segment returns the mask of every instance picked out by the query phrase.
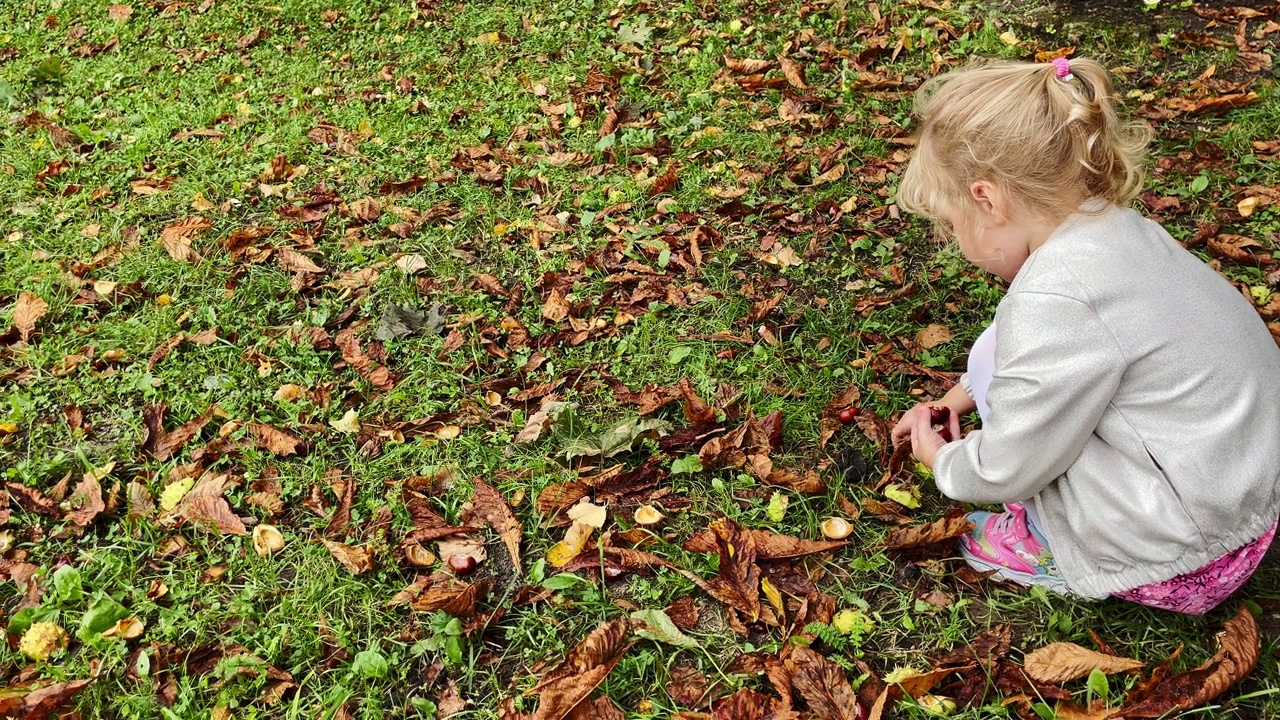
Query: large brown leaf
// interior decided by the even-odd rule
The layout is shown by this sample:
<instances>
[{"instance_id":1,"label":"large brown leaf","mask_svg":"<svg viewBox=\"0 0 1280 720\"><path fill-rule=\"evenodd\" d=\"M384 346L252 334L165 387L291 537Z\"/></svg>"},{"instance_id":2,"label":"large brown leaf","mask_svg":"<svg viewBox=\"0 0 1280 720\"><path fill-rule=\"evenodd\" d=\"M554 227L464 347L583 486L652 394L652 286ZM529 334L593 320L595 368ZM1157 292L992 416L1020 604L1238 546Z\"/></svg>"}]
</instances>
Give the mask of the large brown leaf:
<instances>
[{"instance_id":1,"label":"large brown leaf","mask_svg":"<svg viewBox=\"0 0 1280 720\"><path fill-rule=\"evenodd\" d=\"M846 541L827 541L807 540L785 535L776 534L763 530L749 530L755 545L758 560L774 560L801 557L807 555L835 550L846 545ZM688 552L710 553L718 550L717 537L712 531L703 531L692 536L681 547Z\"/></svg>"},{"instance_id":2,"label":"large brown leaf","mask_svg":"<svg viewBox=\"0 0 1280 720\"><path fill-rule=\"evenodd\" d=\"M1142 702L1126 706L1119 714L1126 718L1153 718L1191 709L1209 702L1251 672L1258 663L1260 652L1260 639L1258 627L1254 618L1247 608L1242 607L1235 617L1225 622L1224 629L1219 635L1220 648L1210 660L1193 670L1168 677L1157 685Z\"/></svg>"},{"instance_id":3,"label":"large brown leaf","mask_svg":"<svg viewBox=\"0 0 1280 720\"><path fill-rule=\"evenodd\" d=\"M220 534L243 535L248 533L246 526L232 510L223 495L230 481L227 475L218 475L206 471L169 515L182 523L202 527L213 526Z\"/></svg>"},{"instance_id":4,"label":"large brown leaf","mask_svg":"<svg viewBox=\"0 0 1280 720\"><path fill-rule=\"evenodd\" d=\"M360 575L373 570L373 560L368 547L359 547L347 545L343 543L322 539L322 542L338 562L354 575Z\"/></svg>"},{"instance_id":5,"label":"large brown leaf","mask_svg":"<svg viewBox=\"0 0 1280 720\"><path fill-rule=\"evenodd\" d=\"M503 496L491 485L479 477L473 478L474 492L470 505L462 520L470 525L481 521L495 530L503 541L508 551L517 575L522 574L520 548L523 535L523 526L515 517Z\"/></svg>"},{"instance_id":6,"label":"large brown leaf","mask_svg":"<svg viewBox=\"0 0 1280 720\"><path fill-rule=\"evenodd\" d=\"M805 700L817 720L859 720L863 717L857 696L839 666L807 647L801 645L794 648L787 664L793 687Z\"/></svg>"},{"instance_id":7,"label":"large brown leaf","mask_svg":"<svg viewBox=\"0 0 1280 720\"><path fill-rule=\"evenodd\" d=\"M187 263L194 263L201 261L201 255L193 249L192 244L195 238L201 235L211 227L211 222L206 218L196 215L177 221L163 228L160 233L160 241L165 250L174 260Z\"/></svg>"},{"instance_id":8,"label":"large brown leaf","mask_svg":"<svg viewBox=\"0 0 1280 720\"><path fill-rule=\"evenodd\" d=\"M718 518L710 523L710 529L715 538L716 546L720 556L719 575L709 580L698 580L698 584L712 596L740 612L752 621L758 620L761 614L760 593L760 568L756 565L757 551L755 542L751 534L734 521L727 518Z\"/></svg>"},{"instance_id":9,"label":"large brown leaf","mask_svg":"<svg viewBox=\"0 0 1280 720\"><path fill-rule=\"evenodd\" d=\"M27 342L34 331L37 323L48 311L48 305L44 300L30 292L22 291L19 296L14 308L13 319L13 325L17 330L22 341Z\"/></svg>"},{"instance_id":10,"label":"large brown leaf","mask_svg":"<svg viewBox=\"0 0 1280 720\"><path fill-rule=\"evenodd\" d=\"M259 447L282 457L290 456L298 453L299 449L303 444L303 440L294 433L263 423L249 423L249 429Z\"/></svg>"},{"instance_id":11,"label":"large brown leaf","mask_svg":"<svg viewBox=\"0 0 1280 720\"><path fill-rule=\"evenodd\" d=\"M75 525L83 527L88 525L95 517L105 509L105 505L99 480L95 472L91 471L84 474L83 479L78 483L69 500L72 509L66 514L66 519Z\"/></svg>"},{"instance_id":12,"label":"large brown leaf","mask_svg":"<svg viewBox=\"0 0 1280 720\"><path fill-rule=\"evenodd\" d=\"M747 688L743 688L734 694L716 703L710 714L710 720L795 720L801 716L795 711L782 707L777 699Z\"/></svg>"},{"instance_id":13,"label":"large brown leaf","mask_svg":"<svg viewBox=\"0 0 1280 720\"><path fill-rule=\"evenodd\" d=\"M952 540L972 531L975 527L974 523L963 516L944 518L934 522L919 526L893 528L889 533L885 542L886 549L902 551L921 548Z\"/></svg>"},{"instance_id":14,"label":"large brown leaf","mask_svg":"<svg viewBox=\"0 0 1280 720\"><path fill-rule=\"evenodd\" d=\"M388 604L393 606L407 603L412 609L423 612L442 610L456 617L467 618L475 614L476 603L492 590L493 584L491 580L484 580L473 583L467 583L446 572L438 572L428 576L421 576L391 599Z\"/></svg>"},{"instance_id":15,"label":"large brown leaf","mask_svg":"<svg viewBox=\"0 0 1280 720\"><path fill-rule=\"evenodd\" d=\"M1039 682L1056 683L1064 683L1087 676L1096 669L1108 674L1128 671L1143 667L1143 662L1133 659L1104 654L1071 643L1057 642L1040 648L1028 654L1025 659L1024 666L1029 676Z\"/></svg>"},{"instance_id":16,"label":"large brown leaf","mask_svg":"<svg viewBox=\"0 0 1280 720\"><path fill-rule=\"evenodd\" d=\"M605 678L630 646L627 640L630 630L630 624L625 618L604 622L572 649L562 665L545 676L531 692L540 698L538 709L530 716L529 720L561 720L587 699L594 690Z\"/></svg>"},{"instance_id":17,"label":"large brown leaf","mask_svg":"<svg viewBox=\"0 0 1280 720\"><path fill-rule=\"evenodd\" d=\"M168 433L164 431L164 418L168 408L164 404L144 407L144 423L147 432L142 445L143 451L161 462L170 459L189 442L196 437L213 416L213 408Z\"/></svg>"},{"instance_id":18,"label":"large brown leaf","mask_svg":"<svg viewBox=\"0 0 1280 720\"><path fill-rule=\"evenodd\" d=\"M20 718L24 720L44 720L50 717L63 705L82 689L94 680L83 679L44 686L24 694L16 687L6 688L0 691L0 718Z\"/></svg>"}]
</instances>

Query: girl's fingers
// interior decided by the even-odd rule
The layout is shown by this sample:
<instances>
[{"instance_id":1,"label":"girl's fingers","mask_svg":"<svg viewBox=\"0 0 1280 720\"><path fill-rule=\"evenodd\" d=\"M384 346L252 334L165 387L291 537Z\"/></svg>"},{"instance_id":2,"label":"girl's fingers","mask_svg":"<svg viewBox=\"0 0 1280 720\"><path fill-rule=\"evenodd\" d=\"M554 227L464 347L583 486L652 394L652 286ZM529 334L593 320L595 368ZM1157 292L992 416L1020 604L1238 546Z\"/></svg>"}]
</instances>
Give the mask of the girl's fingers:
<instances>
[{"instance_id":1,"label":"girl's fingers","mask_svg":"<svg viewBox=\"0 0 1280 720\"><path fill-rule=\"evenodd\" d=\"M954 412L950 413L950 422L951 436L953 440L961 440L961 430L959 414Z\"/></svg>"}]
</instances>

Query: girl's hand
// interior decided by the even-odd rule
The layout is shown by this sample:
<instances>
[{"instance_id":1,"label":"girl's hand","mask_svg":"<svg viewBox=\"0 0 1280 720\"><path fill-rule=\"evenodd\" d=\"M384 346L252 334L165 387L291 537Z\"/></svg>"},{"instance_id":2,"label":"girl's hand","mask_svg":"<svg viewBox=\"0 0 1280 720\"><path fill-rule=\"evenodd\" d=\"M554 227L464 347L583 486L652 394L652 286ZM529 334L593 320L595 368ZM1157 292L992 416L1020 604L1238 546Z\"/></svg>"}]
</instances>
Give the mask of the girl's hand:
<instances>
[{"instance_id":1,"label":"girl's hand","mask_svg":"<svg viewBox=\"0 0 1280 720\"><path fill-rule=\"evenodd\" d=\"M908 410L900 419L892 431L892 443L896 446L911 436L916 422L916 415L923 415L925 419L929 420L931 408L945 406L943 402L921 403ZM956 418L956 413L952 412L952 419ZM958 433L953 432L953 437L958 437Z\"/></svg>"},{"instance_id":2,"label":"girl's hand","mask_svg":"<svg viewBox=\"0 0 1280 720\"><path fill-rule=\"evenodd\" d=\"M922 405L914 408L908 413L911 417L910 435L913 455L924 465L933 471L937 453L948 441L940 434L934 430L927 406ZM951 437L960 438L959 416L953 412L950 416L948 425L951 432Z\"/></svg>"}]
</instances>

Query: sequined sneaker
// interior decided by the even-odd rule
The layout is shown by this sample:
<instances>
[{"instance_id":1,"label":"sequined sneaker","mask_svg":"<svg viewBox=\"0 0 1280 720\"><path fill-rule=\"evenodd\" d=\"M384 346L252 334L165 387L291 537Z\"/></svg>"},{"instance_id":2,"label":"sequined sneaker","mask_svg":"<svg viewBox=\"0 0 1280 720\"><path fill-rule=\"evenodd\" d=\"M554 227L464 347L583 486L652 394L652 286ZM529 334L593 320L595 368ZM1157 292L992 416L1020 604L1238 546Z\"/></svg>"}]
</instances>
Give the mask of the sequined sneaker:
<instances>
[{"instance_id":1,"label":"sequined sneaker","mask_svg":"<svg viewBox=\"0 0 1280 720\"><path fill-rule=\"evenodd\" d=\"M997 578L1025 585L1039 585L1064 594L1070 592L1066 583L1057 570L1046 540L1039 530L1028 522L1026 510L1022 503L1008 505L1010 510L1004 513L974 512L966 516L977 525L975 530L961 538L961 552L970 566L981 571L996 571Z\"/></svg>"}]
</instances>

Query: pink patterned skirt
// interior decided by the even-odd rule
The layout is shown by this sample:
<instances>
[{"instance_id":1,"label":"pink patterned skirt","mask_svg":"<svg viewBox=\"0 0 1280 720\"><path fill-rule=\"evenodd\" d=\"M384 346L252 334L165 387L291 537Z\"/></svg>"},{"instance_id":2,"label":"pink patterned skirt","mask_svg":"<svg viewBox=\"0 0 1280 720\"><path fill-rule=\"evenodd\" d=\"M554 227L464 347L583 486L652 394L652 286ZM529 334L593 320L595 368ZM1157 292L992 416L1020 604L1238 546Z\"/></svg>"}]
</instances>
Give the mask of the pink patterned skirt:
<instances>
[{"instance_id":1,"label":"pink patterned skirt","mask_svg":"<svg viewBox=\"0 0 1280 720\"><path fill-rule=\"evenodd\" d=\"M1142 586L1113 595L1118 598L1143 605L1193 615L1201 615L1218 606L1243 585L1259 566L1276 533L1278 523L1274 523L1262 536L1194 571L1157 583Z\"/></svg>"}]
</instances>

